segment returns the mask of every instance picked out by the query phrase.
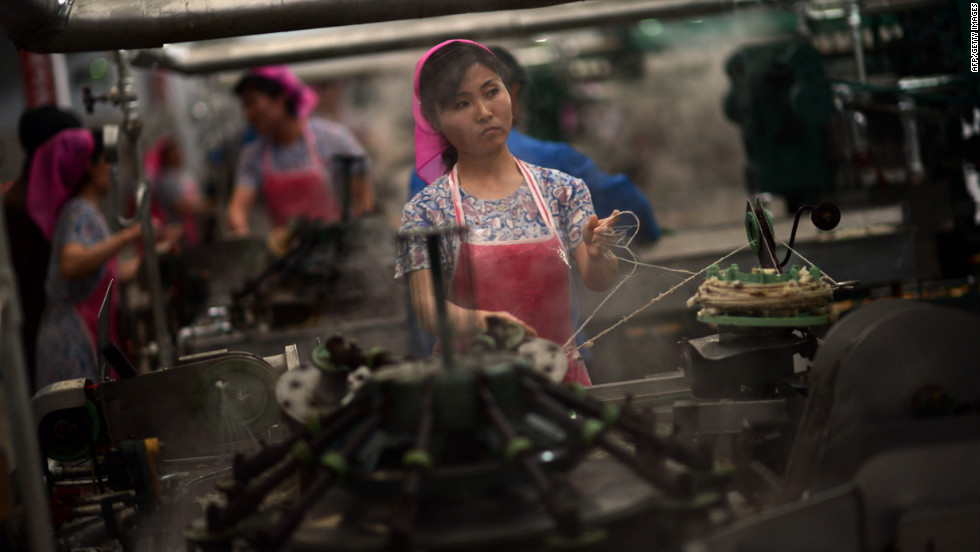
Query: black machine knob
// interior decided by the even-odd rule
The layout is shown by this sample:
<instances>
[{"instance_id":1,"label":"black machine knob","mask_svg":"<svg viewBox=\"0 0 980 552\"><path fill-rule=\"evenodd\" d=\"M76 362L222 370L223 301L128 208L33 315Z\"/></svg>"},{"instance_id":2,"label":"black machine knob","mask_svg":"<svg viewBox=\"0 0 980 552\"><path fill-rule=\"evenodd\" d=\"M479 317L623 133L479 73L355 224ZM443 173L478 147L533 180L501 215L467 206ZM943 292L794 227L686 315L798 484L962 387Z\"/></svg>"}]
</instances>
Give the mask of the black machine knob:
<instances>
[{"instance_id":1,"label":"black machine knob","mask_svg":"<svg viewBox=\"0 0 980 552\"><path fill-rule=\"evenodd\" d=\"M840 209L836 204L825 202L818 202L812 209L810 217L812 222L818 229L826 231L832 230L839 224L841 217Z\"/></svg>"}]
</instances>

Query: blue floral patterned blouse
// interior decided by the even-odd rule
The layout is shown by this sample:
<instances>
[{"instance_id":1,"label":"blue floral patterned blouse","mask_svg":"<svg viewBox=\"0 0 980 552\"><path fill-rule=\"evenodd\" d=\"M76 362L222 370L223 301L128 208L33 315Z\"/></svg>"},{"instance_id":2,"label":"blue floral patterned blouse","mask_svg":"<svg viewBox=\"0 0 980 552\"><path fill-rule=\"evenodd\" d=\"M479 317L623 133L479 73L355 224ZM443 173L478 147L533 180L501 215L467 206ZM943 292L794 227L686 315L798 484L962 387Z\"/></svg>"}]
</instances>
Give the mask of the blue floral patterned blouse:
<instances>
[{"instance_id":1,"label":"blue floral patterned blouse","mask_svg":"<svg viewBox=\"0 0 980 552\"><path fill-rule=\"evenodd\" d=\"M67 279L61 274L60 253L65 244L75 243L91 247L110 237L111 233L98 207L88 201L77 197L68 201L61 210L52 240L51 255L46 284L47 302L41 320L38 339L37 358L37 388L62 380L85 377L93 380L97 380L97 369L95 347L83 321L75 309L75 304L84 302L93 294L102 278L105 266L86 276Z\"/></svg>"},{"instance_id":2,"label":"blue floral patterned blouse","mask_svg":"<svg viewBox=\"0 0 980 552\"><path fill-rule=\"evenodd\" d=\"M545 220L539 214L530 188L525 181L515 193L506 198L493 200L480 200L460 188L464 219L472 239L483 241L509 241L540 238L549 233ZM410 234L414 231L457 226L449 176L447 174L421 191L406 204L403 210L401 232L396 261L396 279L412 271L431 267L424 237ZM524 163L538 181L544 199L550 210L560 238L567 252L571 253L582 240L582 229L594 211L589 191L584 182L559 171ZM442 240L440 256L445 275L453 275L460 242L458 234Z\"/></svg>"}]
</instances>

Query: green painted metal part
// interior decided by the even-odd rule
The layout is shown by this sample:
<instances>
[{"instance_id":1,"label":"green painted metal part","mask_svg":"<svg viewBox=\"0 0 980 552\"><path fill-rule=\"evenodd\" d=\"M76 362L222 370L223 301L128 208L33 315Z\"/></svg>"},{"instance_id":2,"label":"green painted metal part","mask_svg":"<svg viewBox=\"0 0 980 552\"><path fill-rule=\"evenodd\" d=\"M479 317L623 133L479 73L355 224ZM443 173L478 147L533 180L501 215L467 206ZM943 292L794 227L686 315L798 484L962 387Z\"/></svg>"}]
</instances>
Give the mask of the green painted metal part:
<instances>
[{"instance_id":1,"label":"green painted metal part","mask_svg":"<svg viewBox=\"0 0 980 552\"><path fill-rule=\"evenodd\" d=\"M306 425L307 430L311 436L316 436L320 434L323 429L322 422L319 416L311 416Z\"/></svg>"},{"instance_id":2,"label":"green painted metal part","mask_svg":"<svg viewBox=\"0 0 980 552\"><path fill-rule=\"evenodd\" d=\"M328 451L320 456L320 464L332 470L338 476L343 477L347 473L349 466L347 461L339 451Z\"/></svg>"},{"instance_id":3,"label":"green painted metal part","mask_svg":"<svg viewBox=\"0 0 980 552\"><path fill-rule=\"evenodd\" d=\"M292 451L293 456L302 463L306 465L312 465L314 461L314 455L312 450L306 441L300 440L293 446Z\"/></svg>"},{"instance_id":4,"label":"green painted metal part","mask_svg":"<svg viewBox=\"0 0 980 552\"><path fill-rule=\"evenodd\" d=\"M532 441L526 437L520 436L513 439L509 442L507 444L504 451L504 455L507 460L512 460L522 454L534 449L534 445Z\"/></svg>"},{"instance_id":5,"label":"green painted metal part","mask_svg":"<svg viewBox=\"0 0 980 552\"><path fill-rule=\"evenodd\" d=\"M336 368L330 361L330 354L325 345L326 344L319 344L311 353L311 359L315 366L316 366L322 370L335 370Z\"/></svg>"},{"instance_id":6,"label":"green painted metal part","mask_svg":"<svg viewBox=\"0 0 980 552\"><path fill-rule=\"evenodd\" d=\"M431 456L426 450L412 449L404 454L402 458L402 465L406 467L415 466L419 466L427 470L431 469L433 466L433 461Z\"/></svg>"},{"instance_id":7,"label":"green painted metal part","mask_svg":"<svg viewBox=\"0 0 980 552\"><path fill-rule=\"evenodd\" d=\"M739 264L733 264L723 271L718 265L713 264L707 268L705 279L717 278L722 281L736 281L748 284L767 284L784 283L792 280L799 281L803 269L797 265L792 265L790 270L782 273L760 270L747 273L739 271ZM814 280L819 280L822 274L818 267L813 266L806 270Z\"/></svg>"},{"instance_id":8,"label":"green painted metal part","mask_svg":"<svg viewBox=\"0 0 980 552\"><path fill-rule=\"evenodd\" d=\"M583 423L581 430L581 438L584 444L589 447L593 446L598 435L606 429L606 424L597 419L589 418Z\"/></svg>"},{"instance_id":9,"label":"green painted metal part","mask_svg":"<svg viewBox=\"0 0 980 552\"><path fill-rule=\"evenodd\" d=\"M756 270L748 273L740 271L736 263L723 270L715 264L709 266L706 272L706 280L713 278L726 282L738 282L748 285L760 285L781 284L791 281L799 281L802 274L806 273L814 280L820 280L822 273L816 265L806 269L794 264L788 271L781 273L770 270ZM733 314L706 315L699 312L696 319L700 322L727 326L780 327L799 327L825 324L829 322L829 314L801 311L796 316L752 316Z\"/></svg>"},{"instance_id":10,"label":"green painted metal part","mask_svg":"<svg viewBox=\"0 0 980 552\"><path fill-rule=\"evenodd\" d=\"M745 219L745 226L749 244L753 251L757 253L759 252L762 246L762 233L758 221L751 212L746 212ZM774 225L772 214L767 209L765 212L770 227L771 229Z\"/></svg>"},{"instance_id":11,"label":"green painted metal part","mask_svg":"<svg viewBox=\"0 0 980 552\"><path fill-rule=\"evenodd\" d=\"M603 411L602 420L608 427L614 425L619 418L621 411L619 407L613 404L607 404Z\"/></svg>"},{"instance_id":12,"label":"green painted metal part","mask_svg":"<svg viewBox=\"0 0 980 552\"><path fill-rule=\"evenodd\" d=\"M794 327L818 325L826 324L829 320L829 315L817 315L786 317L761 317L741 316L723 315L711 316L703 315L699 313L696 319L700 322L720 325L733 326L776 327Z\"/></svg>"},{"instance_id":13,"label":"green painted metal part","mask_svg":"<svg viewBox=\"0 0 980 552\"><path fill-rule=\"evenodd\" d=\"M90 400L86 399L85 406L75 409L80 412L84 411L83 417L90 426L81 430L88 429L89 436L84 443L74 450L58 452L54 451L46 451L46 455L54 460L63 461L68 461L80 459L88 455L98 438L100 431L99 417L94 403Z\"/></svg>"}]
</instances>

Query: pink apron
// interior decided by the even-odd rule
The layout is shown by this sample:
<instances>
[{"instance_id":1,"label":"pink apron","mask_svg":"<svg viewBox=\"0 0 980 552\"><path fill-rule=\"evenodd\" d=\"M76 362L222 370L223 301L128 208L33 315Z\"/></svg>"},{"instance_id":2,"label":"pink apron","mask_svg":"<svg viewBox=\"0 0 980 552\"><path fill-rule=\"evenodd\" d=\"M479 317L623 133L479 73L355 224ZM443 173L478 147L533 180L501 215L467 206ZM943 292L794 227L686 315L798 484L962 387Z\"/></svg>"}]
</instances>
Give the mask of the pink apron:
<instances>
[{"instance_id":1,"label":"pink apron","mask_svg":"<svg viewBox=\"0 0 980 552\"><path fill-rule=\"evenodd\" d=\"M117 310L119 306L119 296L118 259L114 257L107 262L102 276L94 290L84 302L75 304L75 309L85 328L97 359L103 354L98 349L98 317L101 306L110 282L114 281L111 294L110 331L110 338L125 352L125 344L121 342L120 336L118 332ZM115 369L110 366L110 378L119 379Z\"/></svg>"},{"instance_id":2,"label":"pink apron","mask_svg":"<svg viewBox=\"0 0 980 552\"><path fill-rule=\"evenodd\" d=\"M573 334L571 310L571 278L563 247L550 212L534 177L524 164L518 160L518 165L530 189L539 212L551 234L542 238L503 242L481 241L470 236L461 245L450 292L454 302L465 307L493 311L506 311L527 323L538 331L538 336L563 345ZM591 385L590 379L583 363L570 357L568 372L563 381ZM465 225L457 173L455 167L449 176L457 223L461 227Z\"/></svg>"},{"instance_id":3,"label":"pink apron","mask_svg":"<svg viewBox=\"0 0 980 552\"><path fill-rule=\"evenodd\" d=\"M292 218L299 216L312 220L338 221L341 217L340 208L333 194L330 175L324 168L315 147L315 143L308 126L303 124L303 139L307 149L310 162L308 166L280 171L272 170L270 147L266 147L263 156L263 176L262 187L267 211L273 227L283 226Z\"/></svg>"}]
</instances>

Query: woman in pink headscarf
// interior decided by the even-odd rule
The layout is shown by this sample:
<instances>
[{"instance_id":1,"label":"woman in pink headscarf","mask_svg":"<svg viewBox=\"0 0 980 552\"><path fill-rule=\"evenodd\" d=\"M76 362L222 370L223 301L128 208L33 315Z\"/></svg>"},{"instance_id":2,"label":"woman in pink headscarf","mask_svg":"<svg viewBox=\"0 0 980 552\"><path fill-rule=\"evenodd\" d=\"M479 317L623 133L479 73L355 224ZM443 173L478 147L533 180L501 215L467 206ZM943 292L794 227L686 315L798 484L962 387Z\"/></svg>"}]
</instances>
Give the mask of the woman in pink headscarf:
<instances>
[{"instance_id":1,"label":"woman in pink headscarf","mask_svg":"<svg viewBox=\"0 0 980 552\"><path fill-rule=\"evenodd\" d=\"M62 130L39 146L33 157L26 203L29 214L51 245L51 255L46 282L47 301L41 318L37 351L37 389L58 381L76 378L97 379L96 345L98 312L110 281L117 280L114 291L118 290L118 283L135 277L139 264L139 257L120 264L116 259L120 249L140 238L140 227L136 226L111 233L98 205L111 189L110 166L104 159L100 134L81 128Z\"/></svg>"},{"instance_id":2,"label":"woman in pink headscarf","mask_svg":"<svg viewBox=\"0 0 980 552\"><path fill-rule=\"evenodd\" d=\"M432 289L433 275L424 237L413 231L436 227L468 227L466 238L452 237L443 244L441 263L449 289L448 315L461 338L487 328L487 318L496 317L523 325L529 333L564 345L572 336L570 268L573 260L587 288L597 292L608 288L618 276L618 262L594 236L618 221L618 210L602 221L597 218L585 182L561 172L524 163L511 154L506 143L513 121L506 66L482 45L466 40L451 40L432 48L416 65L414 98L416 169L429 184L404 207L402 221L403 237L396 262L396 277L407 277L412 291L413 306L424 329L435 332L437 307ZM565 381L587 385L591 382L583 362L571 357Z\"/></svg>"},{"instance_id":3,"label":"woman in pink headscarf","mask_svg":"<svg viewBox=\"0 0 980 552\"><path fill-rule=\"evenodd\" d=\"M342 187L345 172L335 155L354 159L350 172L350 214L355 216L371 212L374 208L374 195L368 176L369 160L364 150L349 130L340 124L310 116L318 101L317 94L285 66L255 68L240 79L234 90L242 101L247 118L259 137L244 147L239 158L236 180L228 211L229 226L235 234L248 234L250 210L261 193L272 228L282 227L294 217L330 221L341 220L344 200Z\"/></svg>"}]
</instances>

